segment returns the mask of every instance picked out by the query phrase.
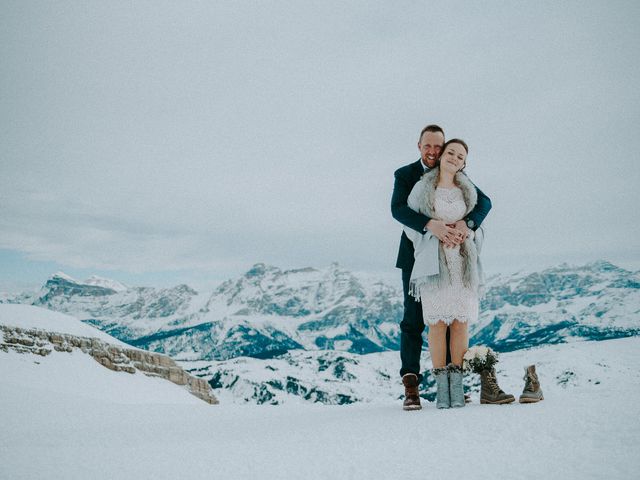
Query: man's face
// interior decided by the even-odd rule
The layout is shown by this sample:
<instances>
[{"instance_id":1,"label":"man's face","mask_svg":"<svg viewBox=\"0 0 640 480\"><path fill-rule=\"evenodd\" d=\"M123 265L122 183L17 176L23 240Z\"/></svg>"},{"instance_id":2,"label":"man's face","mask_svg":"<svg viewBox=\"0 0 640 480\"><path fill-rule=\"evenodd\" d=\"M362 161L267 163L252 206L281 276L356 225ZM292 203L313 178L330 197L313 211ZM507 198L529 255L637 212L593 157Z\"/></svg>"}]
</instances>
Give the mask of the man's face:
<instances>
[{"instance_id":1,"label":"man's face","mask_svg":"<svg viewBox=\"0 0 640 480\"><path fill-rule=\"evenodd\" d=\"M434 168L441 151L444 144L444 135L440 132L425 132L422 136L418 144L418 147L420 151L423 164L429 168Z\"/></svg>"}]
</instances>

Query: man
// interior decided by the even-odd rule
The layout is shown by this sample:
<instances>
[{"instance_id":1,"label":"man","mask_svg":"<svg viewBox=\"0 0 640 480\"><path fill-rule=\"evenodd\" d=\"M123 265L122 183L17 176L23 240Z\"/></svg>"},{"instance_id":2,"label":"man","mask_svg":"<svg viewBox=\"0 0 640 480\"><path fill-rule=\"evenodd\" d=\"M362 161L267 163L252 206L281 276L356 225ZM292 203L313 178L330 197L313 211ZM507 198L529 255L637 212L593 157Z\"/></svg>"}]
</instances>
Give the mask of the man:
<instances>
[{"instance_id":1,"label":"man","mask_svg":"<svg viewBox=\"0 0 640 480\"><path fill-rule=\"evenodd\" d=\"M491 208L491 200L477 188L478 196L476 207L462 220L451 226L440 220L432 219L409 208L407 204L408 197L415 184L419 181L424 172L436 166L445 140L444 131L438 125L428 125L421 131L418 144L420 159L395 171L395 180L391 203L392 216L402 224L421 233L428 230L448 247L462 243L469 233L468 229L475 230L482 222ZM400 372L405 390L404 410L420 410L421 406L418 391L422 378L420 371L420 356L423 343L422 333L425 328L421 305L409 293L409 284L414 262L414 248L412 243L403 231L401 238L396 267L402 269L402 276L404 296L404 314L400 325L401 333L400 351L402 364ZM447 334L447 363L451 362Z\"/></svg>"}]
</instances>

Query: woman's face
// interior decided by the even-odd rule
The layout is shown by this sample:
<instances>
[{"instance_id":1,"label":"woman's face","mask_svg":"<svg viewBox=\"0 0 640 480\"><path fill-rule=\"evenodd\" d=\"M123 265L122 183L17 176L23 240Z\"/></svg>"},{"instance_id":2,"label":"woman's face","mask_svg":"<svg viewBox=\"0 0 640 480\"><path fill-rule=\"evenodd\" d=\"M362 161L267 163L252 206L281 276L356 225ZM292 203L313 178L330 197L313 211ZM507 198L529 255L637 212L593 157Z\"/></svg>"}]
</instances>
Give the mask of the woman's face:
<instances>
[{"instance_id":1,"label":"woman's face","mask_svg":"<svg viewBox=\"0 0 640 480\"><path fill-rule=\"evenodd\" d=\"M440 168L446 171L455 173L463 168L465 164L467 153L464 147L458 143L452 143L446 147L440 158Z\"/></svg>"}]
</instances>

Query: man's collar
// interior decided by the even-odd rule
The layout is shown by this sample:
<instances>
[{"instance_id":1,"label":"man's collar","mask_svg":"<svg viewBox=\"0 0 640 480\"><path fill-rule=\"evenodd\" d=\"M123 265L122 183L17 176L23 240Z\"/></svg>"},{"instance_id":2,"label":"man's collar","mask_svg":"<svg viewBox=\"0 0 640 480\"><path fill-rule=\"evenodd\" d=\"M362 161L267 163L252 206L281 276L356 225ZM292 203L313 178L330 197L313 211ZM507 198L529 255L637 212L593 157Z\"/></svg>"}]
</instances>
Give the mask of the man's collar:
<instances>
[{"instance_id":1,"label":"man's collar","mask_svg":"<svg viewBox=\"0 0 640 480\"><path fill-rule=\"evenodd\" d=\"M427 167L422 160L420 157L418 161L420 166L422 167L424 173L425 172L431 170L431 168Z\"/></svg>"}]
</instances>

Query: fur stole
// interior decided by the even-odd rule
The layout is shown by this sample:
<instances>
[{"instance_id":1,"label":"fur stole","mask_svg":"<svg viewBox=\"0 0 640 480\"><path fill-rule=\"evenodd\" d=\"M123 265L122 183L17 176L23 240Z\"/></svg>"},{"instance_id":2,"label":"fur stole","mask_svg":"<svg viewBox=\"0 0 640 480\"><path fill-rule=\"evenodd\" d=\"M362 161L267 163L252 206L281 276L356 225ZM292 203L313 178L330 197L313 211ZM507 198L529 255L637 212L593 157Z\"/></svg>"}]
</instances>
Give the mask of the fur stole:
<instances>
[{"instance_id":1,"label":"fur stole","mask_svg":"<svg viewBox=\"0 0 640 480\"><path fill-rule=\"evenodd\" d=\"M421 199L421 203L420 207L421 213L423 213L431 218L438 218L434 211L435 193L437 186L439 171L439 167L435 167L424 174L419 181L423 186L423 195ZM473 210L477 202L477 189L464 173L459 172L455 174L454 183L461 189L466 206L465 216Z\"/></svg>"},{"instance_id":2,"label":"fur stole","mask_svg":"<svg viewBox=\"0 0 640 480\"><path fill-rule=\"evenodd\" d=\"M437 186L439 171L439 166L426 172L415 186L410 195L408 204L411 208L432 218L439 219L434 210L435 194ZM478 291L480 286L481 276L478 255L473 232L460 247L460 253L463 258L463 283L466 287ZM419 299L421 286L426 285L431 289L437 289L451 284L450 273L447 263L443 245L439 243L438 250L439 274L420 277L412 277L410 285L410 294ZM454 182L461 190L466 207L463 217L473 210L477 202L477 189L464 173L459 172L455 175Z\"/></svg>"}]
</instances>

